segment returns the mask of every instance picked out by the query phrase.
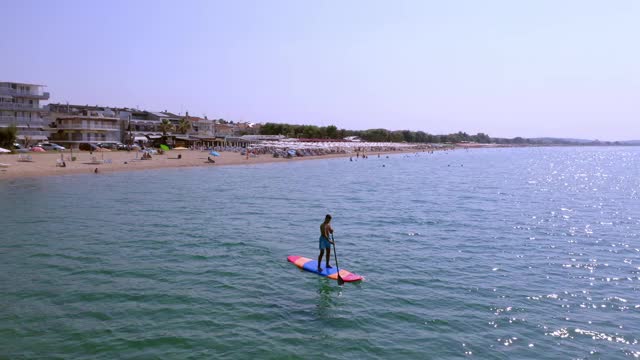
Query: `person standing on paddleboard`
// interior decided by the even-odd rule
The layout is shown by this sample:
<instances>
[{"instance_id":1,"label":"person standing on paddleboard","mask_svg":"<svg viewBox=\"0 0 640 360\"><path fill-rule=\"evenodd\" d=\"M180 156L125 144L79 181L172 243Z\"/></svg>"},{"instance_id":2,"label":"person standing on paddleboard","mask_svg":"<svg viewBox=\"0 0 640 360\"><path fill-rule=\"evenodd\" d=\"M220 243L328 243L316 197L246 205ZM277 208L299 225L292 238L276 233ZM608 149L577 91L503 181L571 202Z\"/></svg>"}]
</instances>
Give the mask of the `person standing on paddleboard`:
<instances>
[{"instance_id":1,"label":"person standing on paddleboard","mask_svg":"<svg viewBox=\"0 0 640 360\"><path fill-rule=\"evenodd\" d=\"M319 239L319 245L320 253L318 259L318 272L322 272L321 264L323 255L326 249L326 268L331 269L330 260L331 244L333 244L329 237L329 234L333 234L333 230L330 223L332 218L330 214L327 214L324 221L320 226L321 235Z\"/></svg>"}]
</instances>

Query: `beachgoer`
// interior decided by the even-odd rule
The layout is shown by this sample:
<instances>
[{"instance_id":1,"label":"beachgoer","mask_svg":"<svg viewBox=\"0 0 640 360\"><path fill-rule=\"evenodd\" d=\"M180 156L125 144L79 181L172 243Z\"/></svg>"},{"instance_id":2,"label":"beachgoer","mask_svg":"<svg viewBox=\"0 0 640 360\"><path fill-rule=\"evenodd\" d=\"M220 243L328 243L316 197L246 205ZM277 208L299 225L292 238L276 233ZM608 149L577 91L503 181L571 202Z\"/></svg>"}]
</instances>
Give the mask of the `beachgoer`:
<instances>
[{"instance_id":1,"label":"beachgoer","mask_svg":"<svg viewBox=\"0 0 640 360\"><path fill-rule=\"evenodd\" d=\"M95 167L94 173L98 174L97 173L99 172L97 167L96 169Z\"/></svg>"},{"instance_id":2,"label":"beachgoer","mask_svg":"<svg viewBox=\"0 0 640 360\"><path fill-rule=\"evenodd\" d=\"M320 226L321 235L319 239L319 247L320 253L318 259L318 272L322 271L321 265L322 259L326 248L326 268L330 269L330 258L331 244L333 244L333 241L329 239L329 234L333 234L333 230L330 223L332 218L330 214L327 214L324 221Z\"/></svg>"}]
</instances>

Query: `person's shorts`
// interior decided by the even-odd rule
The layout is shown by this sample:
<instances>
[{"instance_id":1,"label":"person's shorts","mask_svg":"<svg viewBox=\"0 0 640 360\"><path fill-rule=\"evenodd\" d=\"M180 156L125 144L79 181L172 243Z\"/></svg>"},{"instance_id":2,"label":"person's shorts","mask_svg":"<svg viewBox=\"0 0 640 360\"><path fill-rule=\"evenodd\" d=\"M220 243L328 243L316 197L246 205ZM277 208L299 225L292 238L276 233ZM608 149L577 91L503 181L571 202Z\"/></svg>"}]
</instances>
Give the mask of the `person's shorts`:
<instances>
[{"instance_id":1,"label":"person's shorts","mask_svg":"<svg viewBox=\"0 0 640 360\"><path fill-rule=\"evenodd\" d=\"M320 236L319 241L319 248L320 250L327 249L331 247L331 245L329 241L326 237L322 236Z\"/></svg>"}]
</instances>

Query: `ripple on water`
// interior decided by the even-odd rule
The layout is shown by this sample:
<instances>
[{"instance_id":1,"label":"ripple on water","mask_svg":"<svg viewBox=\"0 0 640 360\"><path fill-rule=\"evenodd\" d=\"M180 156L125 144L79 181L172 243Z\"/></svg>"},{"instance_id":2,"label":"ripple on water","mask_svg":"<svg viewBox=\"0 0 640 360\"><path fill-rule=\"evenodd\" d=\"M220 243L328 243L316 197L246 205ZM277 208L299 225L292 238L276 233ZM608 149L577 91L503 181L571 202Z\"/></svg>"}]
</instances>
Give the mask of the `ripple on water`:
<instances>
[{"instance_id":1,"label":"ripple on water","mask_svg":"<svg viewBox=\"0 0 640 360\"><path fill-rule=\"evenodd\" d=\"M239 167L202 168L42 179L0 183L0 223L4 235L0 242L0 346L7 357L112 358L116 357L209 358L293 358L297 357L406 359L427 358L639 358L640 310L638 299L640 267L638 200L640 190L640 150L627 148L530 148L526 149L490 149L368 159L355 162L342 159ZM287 255L317 256L317 228L325 213L332 213L340 265L366 276L366 282L338 287L336 283L301 271L285 261ZM53 204L64 212L32 212Z\"/></svg>"}]
</instances>

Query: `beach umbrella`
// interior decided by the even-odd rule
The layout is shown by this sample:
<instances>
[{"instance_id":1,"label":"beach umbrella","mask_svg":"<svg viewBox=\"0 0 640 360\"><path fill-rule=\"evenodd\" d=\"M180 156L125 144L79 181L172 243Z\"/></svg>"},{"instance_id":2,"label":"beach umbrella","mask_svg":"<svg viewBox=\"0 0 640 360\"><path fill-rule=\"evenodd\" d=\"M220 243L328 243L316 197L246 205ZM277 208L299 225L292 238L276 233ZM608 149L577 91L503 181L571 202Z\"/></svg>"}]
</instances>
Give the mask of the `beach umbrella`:
<instances>
[{"instance_id":1,"label":"beach umbrella","mask_svg":"<svg viewBox=\"0 0 640 360\"><path fill-rule=\"evenodd\" d=\"M0 153L10 153L11 151L0 147Z\"/></svg>"},{"instance_id":2,"label":"beach umbrella","mask_svg":"<svg viewBox=\"0 0 640 360\"><path fill-rule=\"evenodd\" d=\"M167 145L163 144L162 145L161 143L160 148L165 151L169 151L170 149Z\"/></svg>"},{"instance_id":3,"label":"beach umbrella","mask_svg":"<svg viewBox=\"0 0 640 360\"><path fill-rule=\"evenodd\" d=\"M220 156L220 155L219 153L215 151L212 151L211 150L210 155L215 156Z\"/></svg>"},{"instance_id":4,"label":"beach umbrella","mask_svg":"<svg viewBox=\"0 0 640 360\"><path fill-rule=\"evenodd\" d=\"M35 146L31 148L31 151L34 152L45 152L47 151L42 148L42 147Z\"/></svg>"},{"instance_id":5,"label":"beach umbrella","mask_svg":"<svg viewBox=\"0 0 640 360\"><path fill-rule=\"evenodd\" d=\"M185 147L175 147L174 150L189 150Z\"/></svg>"}]
</instances>

